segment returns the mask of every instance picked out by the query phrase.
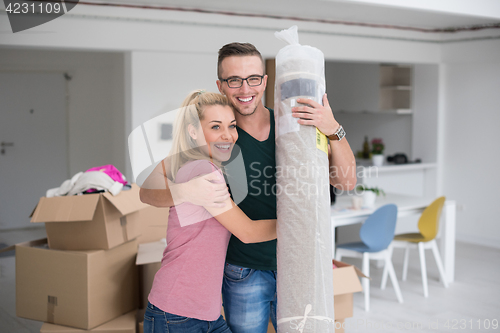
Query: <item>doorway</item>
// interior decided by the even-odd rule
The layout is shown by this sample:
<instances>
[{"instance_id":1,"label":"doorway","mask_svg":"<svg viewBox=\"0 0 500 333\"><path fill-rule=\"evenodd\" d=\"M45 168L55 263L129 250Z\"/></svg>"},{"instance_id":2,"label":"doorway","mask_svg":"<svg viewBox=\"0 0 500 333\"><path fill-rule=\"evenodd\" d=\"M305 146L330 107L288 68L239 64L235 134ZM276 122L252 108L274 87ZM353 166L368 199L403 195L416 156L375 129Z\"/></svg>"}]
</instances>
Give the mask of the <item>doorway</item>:
<instances>
[{"instance_id":1,"label":"doorway","mask_svg":"<svg viewBox=\"0 0 500 333\"><path fill-rule=\"evenodd\" d=\"M58 186L69 177L68 156L68 122L66 96L66 83L63 73L29 72L0 72L0 230L16 229L29 227L30 216L40 197L45 196L47 189Z\"/></svg>"}]
</instances>

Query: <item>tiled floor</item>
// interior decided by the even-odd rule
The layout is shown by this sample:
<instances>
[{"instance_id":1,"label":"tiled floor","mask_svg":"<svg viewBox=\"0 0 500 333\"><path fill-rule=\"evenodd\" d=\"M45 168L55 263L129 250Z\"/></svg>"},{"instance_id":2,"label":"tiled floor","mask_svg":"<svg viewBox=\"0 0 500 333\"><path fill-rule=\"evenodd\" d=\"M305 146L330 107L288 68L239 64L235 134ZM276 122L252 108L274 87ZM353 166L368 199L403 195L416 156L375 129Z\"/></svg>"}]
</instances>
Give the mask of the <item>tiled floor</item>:
<instances>
[{"instance_id":1,"label":"tiled floor","mask_svg":"<svg viewBox=\"0 0 500 333\"><path fill-rule=\"evenodd\" d=\"M430 251L426 251L427 271L429 290L429 297L424 299L420 271L420 265L417 251L411 252L408 279L404 282L400 281L403 263L403 249L394 249L393 262L404 299L404 304L397 303L395 293L389 280L385 290L380 289L382 270L371 266L371 309L369 313L364 312L364 296L360 293L354 294L354 317L347 319L346 333L369 332L381 332L386 333L407 331L430 332L500 332L500 283L498 277L500 273L500 249L496 249L459 242L456 247L456 260L455 281L446 290L438 280L439 274L433 257ZM361 261L353 261L359 268ZM489 325L489 329L484 328Z\"/></svg>"},{"instance_id":2,"label":"tiled floor","mask_svg":"<svg viewBox=\"0 0 500 333\"><path fill-rule=\"evenodd\" d=\"M463 243L457 243L455 282L446 290L438 280L438 274L432 254L426 253L429 283L429 298L423 297L418 256L416 252L411 252L408 280L399 284L405 301L402 305L398 303L390 282L385 290L380 289L382 270L371 265L371 312L364 312L363 293L357 293L354 297L354 316L346 320L346 333L369 332L381 332L386 333L407 331L430 332L490 332L499 331L500 310L500 268L499 264L500 250ZM16 317L15 310L15 257L11 256L0 257L0 333L38 333L43 323ZM45 230L41 228L21 231L0 232L0 243L13 244L19 242L37 239L45 236ZM393 261L398 276L400 278L403 258L402 251L395 250ZM361 266L361 261L347 258L345 261ZM493 329L496 322L497 330ZM487 324L490 328L486 329Z\"/></svg>"}]
</instances>

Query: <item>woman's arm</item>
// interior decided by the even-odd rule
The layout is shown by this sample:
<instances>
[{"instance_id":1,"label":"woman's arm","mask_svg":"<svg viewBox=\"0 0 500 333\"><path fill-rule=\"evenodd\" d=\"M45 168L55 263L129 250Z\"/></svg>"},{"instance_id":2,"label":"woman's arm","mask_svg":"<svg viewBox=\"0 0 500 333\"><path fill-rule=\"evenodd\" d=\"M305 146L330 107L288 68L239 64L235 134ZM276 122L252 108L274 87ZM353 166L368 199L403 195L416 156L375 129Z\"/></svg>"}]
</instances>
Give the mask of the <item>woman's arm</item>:
<instances>
[{"instance_id":1,"label":"woman's arm","mask_svg":"<svg viewBox=\"0 0 500 333\"><path fill-rule=\"evenodd\" d=\"M254 243L268 241L276 239L276 219L266 220L251 220L230 198L225 201L225 208L204 207L213 216L230 232L244 243Z\"/></svg>"}]
</instances>

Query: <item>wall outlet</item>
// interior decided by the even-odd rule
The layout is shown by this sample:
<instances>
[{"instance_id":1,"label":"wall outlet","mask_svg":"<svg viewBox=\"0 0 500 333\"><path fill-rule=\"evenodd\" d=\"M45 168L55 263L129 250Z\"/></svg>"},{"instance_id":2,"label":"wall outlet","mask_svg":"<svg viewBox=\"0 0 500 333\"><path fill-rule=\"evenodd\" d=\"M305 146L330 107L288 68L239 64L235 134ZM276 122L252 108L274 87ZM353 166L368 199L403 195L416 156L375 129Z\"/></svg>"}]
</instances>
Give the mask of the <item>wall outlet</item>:
<instances>
[{"instance_id":1,"label":"wall outlet","mask_svg":"<svg viewBox=\"0 0 500 333\"><path fill-rule=\"evenodd\" d=\"M457 204L456 208L457 212L461 212L465 211L465 205L463 204Z\"/></svg>"}]
</instances>

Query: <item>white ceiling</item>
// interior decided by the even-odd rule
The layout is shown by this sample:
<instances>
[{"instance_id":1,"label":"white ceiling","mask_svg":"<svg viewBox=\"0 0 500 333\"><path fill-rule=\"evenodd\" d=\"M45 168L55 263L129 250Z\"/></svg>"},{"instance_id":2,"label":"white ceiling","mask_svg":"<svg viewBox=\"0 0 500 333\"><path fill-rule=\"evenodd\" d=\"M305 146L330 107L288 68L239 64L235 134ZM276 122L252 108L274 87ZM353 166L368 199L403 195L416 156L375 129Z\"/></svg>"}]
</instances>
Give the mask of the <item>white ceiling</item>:
<instances>
[{"instance_id":1,"label":"white ceiling","mask_svg":"<svg viewBox=\"0 0 500 333\"><path fill-rule=\"evenodd\" d=\"M289 18L294 17L307 20L323 20L349 22L359 24L369 24L399 26L422 29L439 29L494 24L500 25L500 0L468 0L468 6L478 6L483 5L483 10L471 10L475 15L469 15L463 1L455 7L453 1L459 0L432 0L444 3L448 2L448 10L434 6L428 1L429 5L425 7L426 0L420 0L420 5L414 1L405 0L407 4L414 3L413 8L403 7L403 0L393 1L385 0L259 0L157 0L96 0L95 2L144 6L153 6L172 7L190 9L199 9L209 11L268 16L276 16Z\"/></svg>"}]
</instances>

